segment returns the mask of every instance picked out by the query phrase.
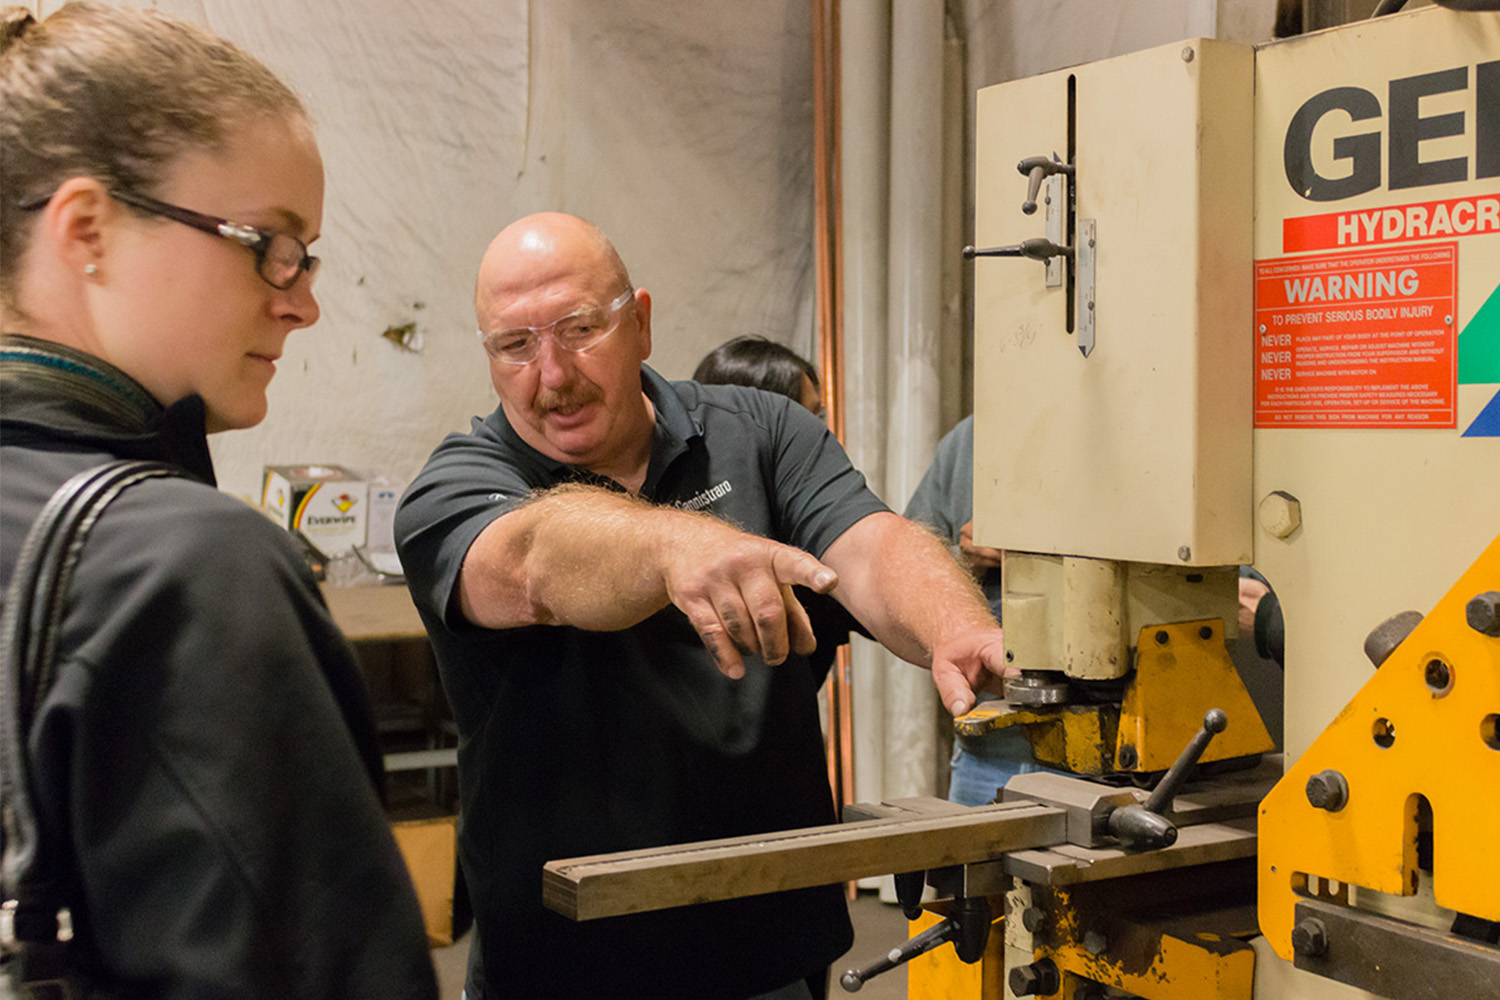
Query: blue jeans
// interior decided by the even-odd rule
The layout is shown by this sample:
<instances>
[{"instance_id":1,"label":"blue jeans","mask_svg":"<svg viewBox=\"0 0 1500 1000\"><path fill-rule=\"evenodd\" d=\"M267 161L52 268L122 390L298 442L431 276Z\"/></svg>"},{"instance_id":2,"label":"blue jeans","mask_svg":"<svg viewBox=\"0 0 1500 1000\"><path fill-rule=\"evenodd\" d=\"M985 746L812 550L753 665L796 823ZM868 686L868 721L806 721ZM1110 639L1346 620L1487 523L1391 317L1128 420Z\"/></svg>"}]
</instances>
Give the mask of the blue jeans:
<instances>
[{"instance_id":1,"label":"blue jeans","mask_svg":"<svg viewBox=\"0 0 1500 1000\"><path fill-rule=\"evenodd\" d=\"M1011 727L990 732L978 737L959 737L955 739L948 800L968 806L986 805L998 799L998 789L1012 777L1019 774L1051 770L1036 763L1031 746L1020 727Z\"/></svg>"}]
</instances>

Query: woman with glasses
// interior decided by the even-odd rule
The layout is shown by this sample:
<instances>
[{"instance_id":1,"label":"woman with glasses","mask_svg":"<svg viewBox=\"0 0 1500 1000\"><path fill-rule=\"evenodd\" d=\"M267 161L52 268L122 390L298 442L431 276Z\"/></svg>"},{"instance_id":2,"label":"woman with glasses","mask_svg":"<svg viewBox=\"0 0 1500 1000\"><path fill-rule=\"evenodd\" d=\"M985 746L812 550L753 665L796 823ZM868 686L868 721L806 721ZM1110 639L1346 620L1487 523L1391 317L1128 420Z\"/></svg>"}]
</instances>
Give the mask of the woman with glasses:
<instances>
[{"instance_id":1,"label":"woman with glasses","mask_svg":"<svg viewBox=\"0 0 1500 1000\"><path fill-rule=\"evenodd\" d=\"M289 333L318 319L312 284L318 262L306 251L321 226L324 170L303 107L289 89L252 57L205 31L150 12L75 2L39 23L19 7L0 11L0 573L9 581L23 537L50 494L74 474L122 457L159 460L180 474L134 485L107 509L88 537L63 604L54 679L21 734L43 847L61 859L60 908L2 901L0 937L13 917L30 963L56 962L63 976L102 983L114 995L249 997L435 996L436 988L417 901L380 805L381 762L360 674L289 537L251 508L215 490L206 433L255 425L266 415L266 391Z\"/></svg>"}]
</instances>

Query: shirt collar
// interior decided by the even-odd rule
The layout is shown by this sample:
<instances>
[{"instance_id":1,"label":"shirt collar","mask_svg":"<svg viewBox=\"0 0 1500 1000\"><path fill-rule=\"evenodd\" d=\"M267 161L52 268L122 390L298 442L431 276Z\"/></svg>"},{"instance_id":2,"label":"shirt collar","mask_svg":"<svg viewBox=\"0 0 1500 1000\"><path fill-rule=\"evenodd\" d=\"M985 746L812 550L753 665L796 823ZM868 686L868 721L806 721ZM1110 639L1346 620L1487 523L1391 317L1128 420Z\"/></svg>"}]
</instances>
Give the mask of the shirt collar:
<instances>
[{"instance_id":1,"label":"shirt collar","mask_svg":"<svg viewBox=\"0 0 1500 1000\"><path fill-rule=\"evenodd\" d=\"M641 367L642 389L655 411L650 459L642 493L649 496L662 473L679 456L687 450L687 442L702 435L703 425L692 416L671 383L644 363ZM510 423L501 406L497 406L489 418L491 426L508 448L528 456L554 480L618 487L614 481L544 454L525 442Z\"/></svg>"}]
</instances>

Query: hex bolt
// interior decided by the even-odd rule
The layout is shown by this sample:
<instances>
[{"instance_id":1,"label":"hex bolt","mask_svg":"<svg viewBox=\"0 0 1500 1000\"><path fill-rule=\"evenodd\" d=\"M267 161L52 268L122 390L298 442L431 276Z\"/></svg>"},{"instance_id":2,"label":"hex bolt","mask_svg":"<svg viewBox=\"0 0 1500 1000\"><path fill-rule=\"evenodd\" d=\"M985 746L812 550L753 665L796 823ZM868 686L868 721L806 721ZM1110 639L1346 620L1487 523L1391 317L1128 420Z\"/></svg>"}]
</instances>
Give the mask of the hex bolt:
<instances>
[{"instance_id":1,"label":"hex bolt","mask_svg":"<svg viewBox=\"0 0 1500 1000\"><path fill-rule=\"evenodd\" d=\"M1134 768L1138 762L1138 754L1136 748L1130 745L1121 746L1118 753L1120 765L1124 768Z\"/></svg>"},{"instance_id":2,"label":"hex bolt","mask_svg":"<svg viewBox=\"0 0 1500 1000\"><path fill-rule=\"evenodd\" d=\"M1011 992L1019 997L1030 996L1050 996L1058 992L1061 986L1060 977L1057 967L1051 959L1044 958L1028 965L1012 968L1009 973L1008 980Z\"/></svg>"},{"instance_id":3,"label":"hex bolt","mask_svg":"<svg viewBox=\"0 0 1500 1000\"><path fill-rule=\"evenodd\" d=\"M1419 612L1412 610L1399 613L1388 618L1369 633L1364 642L1363 649L1367 657L1375 667L1379 668L1391 654L1422 621L1423 615Z\"/></svg>"},{"instance_id":4,"label":"hex bolt","mask_svg":"<svg viewBox=\"0 0 1500 1000\"><path fill-rule=\"evenodd\" d=\"M1021 912L1021 924L1026 931L1035 934L1044 926L1046 916L1045 911L1039 907L1029 906Z\"/></svg>"},{"instance_id":5,"label":"hex bolt","mask_svg":"<svg viewBox=\"0 0 1500 1000\"><path fill-rule=\"evenodd\" d=\"M1347 781L1341 773L1335 770L1325 770L1308 778L1305 791L1309 803L1316 808L1334 812L1342 810L1348 802L1349 792Z\"/></svg>"},{"instance_id":6,"label":"hex bolt","mask_svg":"<svg viewBox=\"0 0 1500 1000\"><path fill-rule=\"evenodd\" d=\"M1096 958L1100 956L1108 949L1108 941L1106 935L1096 930L1089 930L1084 935L1082 943L1085 951Z\"/></svg>"},{"instance_id":7,"label":"hex bolt","mask_svg":"<svg viewBox=\"0 0 1500 1000\"><path fill-rule=\"evenodd\" d=\"M1308 957L1316 957L1324 954L1328 949L1329 944L1326 926L1318 918L1307 918L1298 923L1292 930L1291 939L1293 949L1296 954Z\"/></svg>"},{"instance_id":8,"label":"hex bolt","mask_svg":"<svg viewBox=\"0 0 1500 1000\"><path fill-rule=\"evenodd\" d=\"M1263 529L1277 539L1287 539L1301 525L1300 501L1294 496L1284 491L1277 490L1267 494L1260 502L1257 508L1258 519Z\"/></svg>"},{"instance_id":9,"label":"hex bolt","mask_svg":"<svg viewBox=\"0 0 1500 1000\"><path fill-rule=\"evenodd\" d=\"M1475 596L1466 604L1466 619L1470 627L1484 635L1500 638L1500 592L1488 591Z\"/></svg>"},{"instance_id":10,"label":"hex bolt","mask_svg":"<svg viewBox=\"0 0 1500 1000\"><path fill-rule=\"evenodd\" d=\"M1165 630L1158 630L1154 636L1156 642L1160 645L1164 645L1168 643L1169 639L1169 633Z\"/></svg>"},{"instance_id":11,"label":"hex bolt","mask_svg":"<svg viewBox=\"0 0 1500 1000\"><path fill-rule=\"evenodd\" d=\"M1199 635L1202 640L1210 640L1213 636L1213 629L1209 626L1202 626L1199 630Z\"/></svg>"}]
</instances>

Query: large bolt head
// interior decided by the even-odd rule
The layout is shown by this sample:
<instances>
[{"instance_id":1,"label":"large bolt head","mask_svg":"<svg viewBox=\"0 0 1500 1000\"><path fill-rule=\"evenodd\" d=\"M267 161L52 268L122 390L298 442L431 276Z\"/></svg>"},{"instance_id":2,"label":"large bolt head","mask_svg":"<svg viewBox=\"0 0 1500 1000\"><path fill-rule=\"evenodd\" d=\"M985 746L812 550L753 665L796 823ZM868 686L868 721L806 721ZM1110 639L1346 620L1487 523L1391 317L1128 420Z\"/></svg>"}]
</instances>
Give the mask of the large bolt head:
<instances>
[{"instance_id":1,"label":"large bolt head","mask_svg":"<svg viewBox=\"0 0 1500 1000\"><path fill-rule=\"evenodd\" d=\"M1469 626L1484 635L1500 637L1500 592L1490 591L1475 596L1466 604L1466 618Z\"/></svg>"},{"instance_id":2,"label":"large bolt head","mask_svg":"<svg viewBox=\"0 0 1500 1000\"><path fill-rule=\"evenodd\" d=\"M1049 959L1045 958L1027 965L1011 968L1008 979L1011 992L1017 996L1049 996L1055 994L1061 987L1060 975L1055 964Z\"/></svg>"},{"instance_id":3,"label":"large bolt head","mask_svg":"<svg viewBox=\"0 0 1500 1000\"><path fill-rule=\"evenodd\" d=\"M1313 807L1333 812L1340 811L1348 802L1348 788L1346 780L1339 771L1325 770L1309 778L1305 788L1308 800Z\"/></svg>"},{"instance_id":4,"label":"large bolt head","mask_svg":"<svg viewBox=\"0 0 1500 1000\"><path fill-rule=\"evenodd\" d=\"M1291 940L1293 949L1297 954L1309 957L1315 957L1323 954L1327 951L1329 942L1326 927L1322 921L1316 918L1308 918L1298 923L1292 931Z\"/></svg>"},{"instance_id":5,"label":"large bolt head","mask_svg":"<svg viewBox=\"0 0 1500 1000\"><path fill-rule=\"evenodd\" d=\"M1301 524L1300 502L1292 495L1283 491L1273 491L1265 496L1258 505L1258 518L1262 528L1274 537L1284 539L1290 536Z\"/></svg>"}]
</instances>

